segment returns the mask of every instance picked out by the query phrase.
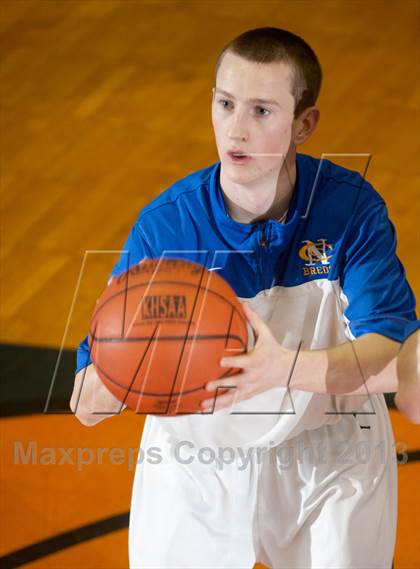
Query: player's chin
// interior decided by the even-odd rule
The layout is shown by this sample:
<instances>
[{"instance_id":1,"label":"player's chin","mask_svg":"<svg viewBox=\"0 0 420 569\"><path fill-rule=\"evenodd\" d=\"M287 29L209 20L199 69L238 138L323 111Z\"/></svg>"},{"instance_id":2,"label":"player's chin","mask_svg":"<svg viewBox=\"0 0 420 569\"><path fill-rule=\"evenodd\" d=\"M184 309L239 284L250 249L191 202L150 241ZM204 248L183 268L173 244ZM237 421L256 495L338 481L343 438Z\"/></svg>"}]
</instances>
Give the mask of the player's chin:
<instances>
[{"instance_id":1,"label":"player's chin","mask_svg":"<svg viewBox=\"0 0 420 569\"><path fill-rule=\"evenodd\" d=\"M224 168L225 176L229 178L230 181L243 184L255 182L262 177L261 173L261 169L253 162L251 167L251 163L239 167L230 163L226 163L222 162L222 167Z\"/></svg>"}]
</instances>

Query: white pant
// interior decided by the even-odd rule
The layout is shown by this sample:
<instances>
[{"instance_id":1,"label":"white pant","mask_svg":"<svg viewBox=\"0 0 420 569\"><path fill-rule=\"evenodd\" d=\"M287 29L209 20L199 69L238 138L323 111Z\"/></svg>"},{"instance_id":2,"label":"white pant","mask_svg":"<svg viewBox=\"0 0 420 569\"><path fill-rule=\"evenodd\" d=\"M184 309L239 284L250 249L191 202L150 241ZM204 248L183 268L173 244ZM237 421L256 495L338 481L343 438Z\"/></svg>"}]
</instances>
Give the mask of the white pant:
<instances>
[{"instance_id":1,"label":"white pant","mask_svg":"<svg viewBox=\"0 0 420 569\"><path fill-rule=\"evenodd\" d=\"M376 415L343 415L338 423L302 433L291 439L262 453L254 449L248 449L248 464L244 453L234 460L230 452L224 452L225 461L215 461L210 453L188 449L186 444L177 448L178 458L159 419L148 416L142 440L143 452L155 446L162 459L157 465L146 461L137 465L133 489L129 533L130 569L251 569L257 560L274 569L309 568L330 569L387 569L391 567L395 541L397 506L397 474L393 436L383 396L374 394L371 398ZM189 458L190 464L181 463ZM371 410L371 403L365 408Z\"/></svg>"}]
</instances>

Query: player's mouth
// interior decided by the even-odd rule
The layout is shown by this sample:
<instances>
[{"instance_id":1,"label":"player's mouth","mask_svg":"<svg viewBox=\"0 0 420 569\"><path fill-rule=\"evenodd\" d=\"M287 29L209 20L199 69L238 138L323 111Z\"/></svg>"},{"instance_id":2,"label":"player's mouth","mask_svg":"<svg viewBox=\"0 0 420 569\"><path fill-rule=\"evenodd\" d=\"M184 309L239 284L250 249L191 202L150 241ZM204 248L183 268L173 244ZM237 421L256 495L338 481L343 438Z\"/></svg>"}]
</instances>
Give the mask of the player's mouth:
<instances>
[{"instance_id":1,"label":"player's mouth","mask_svg":"<svg viewBox=\"0 0 420 569\"><path fill-rule=\"evenodd\" d=\"M252 158L252 157L248 155L241 151L228 151L227 154L228 157L231 162L239 165L248 163Z\"/></svg>"}]
</instances>

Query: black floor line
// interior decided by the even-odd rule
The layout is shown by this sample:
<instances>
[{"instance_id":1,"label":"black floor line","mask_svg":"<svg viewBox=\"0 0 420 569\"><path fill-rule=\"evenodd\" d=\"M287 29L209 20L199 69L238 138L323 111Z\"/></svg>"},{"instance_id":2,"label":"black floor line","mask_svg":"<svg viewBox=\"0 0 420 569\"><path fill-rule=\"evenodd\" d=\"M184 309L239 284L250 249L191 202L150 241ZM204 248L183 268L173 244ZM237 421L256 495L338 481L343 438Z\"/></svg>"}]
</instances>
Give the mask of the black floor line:
<instances>
[{"instance_id":1,"label":"black floor line","mask_svg":"<svg viewBox=\"0 0 420 569\"><path fill-rule=\"evenodd\" d=\"M413 462L420 461L420 449L416 450L407 452L407 462Z\"/></svg>"},{"instance_id":2,"label":"black floor line","mask_svg":"<svg viewBox=\"0 0 420 569\"><path fill-rule=\"evenodd\" d=\"M69 405L74 382L74 373L76 365L76 354L74 350L63 350L60 354L58 349L8 344L0 344L0 369L2 369L2 378L0 394L0 416L7 417L42 414L72 414ZM394 408L394 394L389 393L385 397L386 401L389 408ZM48 410L44 409L48 400Z\"/></svg>"},{"instance_id":3,"label":"black floor line","mask_svg":"<svg viewBox=\"0 0 420 569\"><path fill-rule=\"evenodd\" d=\"M57 349L5 344L0 344L0 368L2 372L0 395L0 416L9 417L44 413L47 400L49 400L49 405L47 413L70 414L69 402L73 388L76 362L76 355L74 350L64 350L60 353Z\"/></svg>"},{"instance_id":4,"label":"black floor line","mask_svg":"<svg viewBox=\"0 0 420 569\"><path fill-rule=\"evenodd\" d=\"M0 367L2 371L2 380L0 394L0 417L8 417L43 414L71 414L69 404L74 382L74 373L76 365L76 350L64 350L60 353L58 349L0 343ZM394 394L385 394L386 401L389 408L394 408ZM46 410L47 400L49 405Z\"/></svg>"},{"instance_id":5,"label":"black floor line","mask_svg":"<svg viewBox=\"0 0 420 569\"><path fill-rule=\"evenodd\" d=\"M91 523L32 544L28 546L18 549L0 557L0 569L12 569L62 550L127 527L129 520L129 511L124 513Z\"/></svg>"}]
</instances>

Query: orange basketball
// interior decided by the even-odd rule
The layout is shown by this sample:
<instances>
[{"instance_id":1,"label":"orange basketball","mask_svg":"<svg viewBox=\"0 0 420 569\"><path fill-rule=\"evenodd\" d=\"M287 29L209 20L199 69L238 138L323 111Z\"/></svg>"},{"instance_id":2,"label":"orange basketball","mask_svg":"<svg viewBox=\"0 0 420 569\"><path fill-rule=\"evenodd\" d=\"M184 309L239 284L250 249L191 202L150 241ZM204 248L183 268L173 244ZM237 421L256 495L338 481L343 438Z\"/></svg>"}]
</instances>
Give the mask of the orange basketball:
<instances>
[{"instance_id":1,"label":"orange basketball","mask_svg":"<svg viewBox=\"0 0 420 569\"><path fill-rule=\"evenodd\" d=\"M98 300L91 322L89 340L92 361L99 376L107 388L122 402L137 412L168 416L200 412L200 402L212 395L203 388L208 381L235 375L240 369L219 367L221 357L241 354L247 350L248 337L246 320L241 305L232 289L222 277L200 265L189 261L173 259L145 260L113 280Z\"/></svg>"}]
</instances>

